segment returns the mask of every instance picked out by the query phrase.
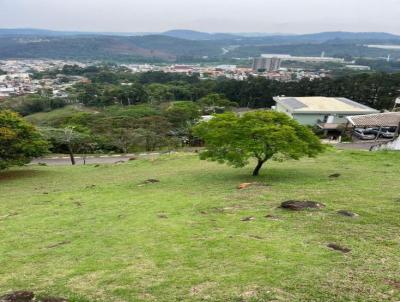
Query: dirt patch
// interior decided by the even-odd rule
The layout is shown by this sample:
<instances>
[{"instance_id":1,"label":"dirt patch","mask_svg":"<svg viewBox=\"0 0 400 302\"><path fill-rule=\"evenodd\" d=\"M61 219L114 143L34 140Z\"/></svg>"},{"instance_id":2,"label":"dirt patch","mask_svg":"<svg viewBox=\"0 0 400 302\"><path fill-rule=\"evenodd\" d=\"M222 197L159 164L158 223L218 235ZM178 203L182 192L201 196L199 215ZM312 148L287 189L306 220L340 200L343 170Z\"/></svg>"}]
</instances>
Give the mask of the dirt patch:
<instances>
[{"instance_id":1,"label":"dirt patch","mask_svg":"<svg viewBox=\"0 0 400 302\"><path fill-rule=\"evenodd\" d=\"M351 249L349 248L338 245L338 244L331 243L327 245L327 247L337 251L339 251L343 253L347 253L351 252Z\"/></svg>"},{"instance_id":2,"label":"dirt patch","mask_svg":"<svg viewBox=\"0 0 400 302\"><path fill-rule=\"evenodd\" d=\"M160 183L160 180L156 179L148 179L143 182L138 185L141 186L145 186L143 185L153 184Z\"/></svg>"},{"instance_id":3,"label":"dirt patch","mask_svg":"<svg viewBox=\"0 0 400 302\"><path fill-rule=\"evenodd\" d=\"M387 279L386 278L385 283L395 288L400 290L400 280Z\"/></svg>"},{"instance_id":4,"label":"dirt patch","mask_svg":"<svg viewBox=\"0 0 400 302\"><path fill-rule=\"evenodd\" d=\"M255 239L260 240L265 239L263 237L256 235L249 235L249 237Z\"/></svg>"},{"instance_id":5,"label":"dirt patch","mask_svg":"<svg viewBox=\"0 0 400 302\"><path fill-rule=\"evenodd\" d=\"M250 217L245 217L240 220L243 222L247 222L255 220L255 217L249 216Z\"/></svg>"},{"instance_id":6,"label":"dirt patch","mask_svg":"<svg viewBox=\"0 0 400 302\"><path fill-rule=\"evenodd\" d=\"M244 291L241 295L241 298L245 300L243 301L248 301L248 299L252 299L257 297L258 293L257 290L249 290L245 292Z\"/></svg>"},{"instance_id":7,"label":"dirt patch","mask_svg":"<svg viewBox=\"0 0 400 302\"><path fill-rule=\"evenodd\" d=\"M205 282L192 287L190 290L190 295L192 296L196 296L203 295L207 292L213 289L216 285L216 283L212 282Z\"/></svg>"},{"instance_id":8,"label":"dirt patch","mask_svg":"<svg viewBox=\"0 0 400 302\"><path fill-rule=\"evenodd\" d=\"M64 298L52 297L36 298L34 292L28 291L17 291L10 293L0 297L0 302L68 302L70 301Z\"/></svg>"},{"instance_id":9,"label":"dirt patch","mask_svg":"<svg viewBox=\"0 0 400 302\"><path fill-rule=\"evenodd\" d=\"M295 211L299 211L309 209L321 209L325 207L325 205L321 203L313 201L302 201L290 200L282 203L281 204L281 208L287 209Z\"/></svg>"},{"instance_id":10,"label":"dirt patch","mask_svg":"<svg viewBox=\"0 0 400 302\"><path fill-rule=\"evenodd\" d=\"M270 185L262 183L256 182L252 182L254 183L243 183L238 185L237 188L239 190L247 189L247 188L255 186L262 187L266 187L270 186Z\"/></svg>"},{"instance_id":11,"label":"dirt patch","mask_svg":"<svg viewBox=\"0 0 400 302\"><path fill-rule=\"evenodd\" d=\"M50 249L54 248L68 244L72 243L70 242L72 241L64 241L51 245L47 246L48 249Z\"/></svg>"},{"instance_id":12,"label":"dirt patch","mask_svg":"<svg viewBox=\"0 0 400 302\"><path fill-rule=\"evenodd\" d=\"M158 214L158 216L157 214L158 218L163 219L168 219L168 216L165 214Z\"/></svg>"},{"instance_id":13,"label":"dirt patch","mask_svg":"<svg viewBox=\"0 0 400 302\"><path fill-rule=\"evenodd\" d=\"M29 291L15 291L17 292L10 293L0 297L0 302L32 302L35 296L33 292Z\"/></svg>"},{"instance_id":14,"label":"dirt patch","mask_svg":"<svg viewBox=\"0 0 400 302\"><path fill-rule=\"evenodd\" d=\"M158 183L161 181L157 179L149 179L143 182L146 184Z\"/></svg>"},{"instance_id":15,"label":"dirt patch","mask_svg":"<svg viewBox=\"0 0 400 302\"><path fill-rule=\"evenodd\" d=\"M354 218L359 216L358 214L350 211L344 210L340 210L336 212L338 213L338 214L342 216Z\"/></svg>"},{"instance_id":16,"label":"dirt patch","mask_svg":"<svg viewBox=\"0 0 400 302\"><path fill-rule=\"evenodd\" d=\"M41 302L68 302L68 300L63 298L55 297L46 297L39 300Z\"/></svg>"},{"instance_id":17,"label":"dirt patch","mask_svg":"<svg viewBox=\"0 0 400 302\"><path fill-rule=\"evenodd\" d=\"M243 184L239 184L237 188L237 189L242 190L247 188L253 185L253 183L241 183Z\"/></svg>"}]
</instances>

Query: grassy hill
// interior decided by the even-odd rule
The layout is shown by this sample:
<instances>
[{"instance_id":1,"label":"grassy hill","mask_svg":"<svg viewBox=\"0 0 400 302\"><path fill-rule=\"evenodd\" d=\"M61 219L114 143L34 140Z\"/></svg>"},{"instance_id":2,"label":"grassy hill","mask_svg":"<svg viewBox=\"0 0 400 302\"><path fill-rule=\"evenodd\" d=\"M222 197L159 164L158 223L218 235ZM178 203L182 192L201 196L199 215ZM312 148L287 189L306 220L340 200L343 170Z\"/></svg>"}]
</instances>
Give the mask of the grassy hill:
<instances>
[{"instance_id":1,"label":"grassy hill","mask_svg":"<svg viewBox=\"0 0 400 302\"><path fill-rule=\"evenodd\" d=\"M261 177L256 180L250 176L251 167L239 170L209 162L202 162L194 155L183 154L146 159L116 165L51 167L29 166L0 173L0 293L14 290L31 289L39 293L68 297L75 301L398 301L400 297L400 237L399 194L398 190L400 157L398 153L378 153L343 151L330 151L318 158L268 164ZM317 211L292 212L278 208L281 202L290 199L323 201L327 208ZM328 243L337 243L353 250L346 254L326 248ZM341 217L337 210L349 210L360 214L358 218ZM237 190L238 183L259 182L246 190ZM160 183L142 184L148 178L157 178ZM340 178L329 178L332 173L340 173ZM255 217L249 221L241 221L245 217Z\"/></svg>"}]
</instances>

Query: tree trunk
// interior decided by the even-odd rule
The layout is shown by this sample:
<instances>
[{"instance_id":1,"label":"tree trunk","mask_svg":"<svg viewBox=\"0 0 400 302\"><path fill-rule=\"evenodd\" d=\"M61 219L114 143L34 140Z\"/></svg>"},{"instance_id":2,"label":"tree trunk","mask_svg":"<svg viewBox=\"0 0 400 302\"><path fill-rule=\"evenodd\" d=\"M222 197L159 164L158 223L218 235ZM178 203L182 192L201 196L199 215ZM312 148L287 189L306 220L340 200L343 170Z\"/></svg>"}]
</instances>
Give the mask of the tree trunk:
<instances>
[{"instance_id":1,"label":"tree trunk","mask_svg":"<svg viewBox=\"0 0 400 302\"><path fill-rule=\"evenodd\" d=\"M259 174L259 172L265 162L266 161L260 160L259 159L256 167L253 172L253 176L258 176Z\"/></svg>"},{"instance_id":2,"label":"tree trunk","mask_svg":"<svg viewBox=\"0 0 400 302\"><path fill-rule=\"evenodd\" d=\"M68 147L71 163L73 165L77 164L76 163L73 151L71 146L69 144Z\"/></svg>"}]
</instances>

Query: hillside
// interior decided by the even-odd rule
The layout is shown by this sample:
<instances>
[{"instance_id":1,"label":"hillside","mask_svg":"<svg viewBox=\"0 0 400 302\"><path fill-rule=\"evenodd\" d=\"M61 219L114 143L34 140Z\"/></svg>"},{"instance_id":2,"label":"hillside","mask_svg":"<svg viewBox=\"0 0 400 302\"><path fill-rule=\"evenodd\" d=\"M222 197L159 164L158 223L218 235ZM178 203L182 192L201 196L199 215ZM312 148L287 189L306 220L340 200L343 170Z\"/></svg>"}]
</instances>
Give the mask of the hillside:
<instances>
[{"instance_id":1,"label":"hillside","mask_svg":"<svg viewBox=\"0 0 400 302\"><path fill-rule=\"evenodd\" d=\"M0 294L14 289L32 289L39 294L70 298L70 302L115 301L394 301L400 300L399 281L400 255L398 251L400 226L398 185L400 159L397 153L376 153L345 151L331 151L315 159L268 164L262 176L256 180L250 176L251 167L239 170L219 164L199 161L196 155L172 155L134 161L122 164L54 167L30 166L0 173L0 254ZM317 211L292 212L278 208L281 202L289 199L314 200L325 204L327 208ZM344 253L327 248L330 242L350 248L352 252ZM337 210L349 210L361 215L356 218L339 216ZM238 183L256 181L256 185L244 190L237 190ZM160 183L142 184L148 178L157 178ZM331 173L340 173L340 178L328 178Z\"/></svg>"},{"instance_id":2,"label":"hillside","mask_svg":"<svg viewBox=\"0 0 400 302\"><path fill-rule=\"evenodd\" d=\"M162 33L162 35L172 37L183 39L192 40L230 40L240 39L244 38L238 35L223 33L208 33L189 30L173 30Z\"/></svg>"},{"instance_id":3,"label":"hillside","mask_svg":"<svg viewBox=\"0 0 400 302\"><path fill-rule=\"evenodd\" d=\"M294 55L320 55L323 50L327 55L340 56L381 58L391 54L392 58L400 58L400 50L371 49L362 45L369 44L400 44L400 36L384 33L358 33L336 32L322 33L303 35L284 35L248 37L232 34L217 33L213 34L186 30L173 30L157 35L153 34L137 36L109 35L98 33L81 33L26 29L27 30L14 30L0 29L0 59L21 58L41 58L91 60L115 60L137 62L153 62L200 61L206 57L211 60L230 59L240 57L258 56L263 53L267 52L286 53ZM226 48L235 50L226 53Z\"/></svg>"}]
</instances>

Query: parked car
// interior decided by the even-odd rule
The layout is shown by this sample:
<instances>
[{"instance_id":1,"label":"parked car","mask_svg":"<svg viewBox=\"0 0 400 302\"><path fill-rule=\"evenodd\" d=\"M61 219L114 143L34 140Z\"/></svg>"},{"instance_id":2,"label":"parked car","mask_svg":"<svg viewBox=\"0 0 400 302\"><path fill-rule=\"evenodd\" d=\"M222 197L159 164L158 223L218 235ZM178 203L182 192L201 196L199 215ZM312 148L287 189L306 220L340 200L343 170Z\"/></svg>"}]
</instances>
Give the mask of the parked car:
<instances>
[{"instance_id":1,"label":"parked car","mask_svg":"<svg viewBox=\"0 0 400 302\"><path fill-rule=\"evenodd\" d=\"M375 134L375 136L379 135L379 137L381 137L391 139L395 137L396 129L396 127L382 127L381 129L377 128L372 129L371 132Z\"/></svg>"},{"instance_id":2,"label":"parked car","mask_svg":"<svg viewBox=\"0 0 400 302\"><path fill-rule=\"evenodd\" d=\"M362 140L373 140L377 137L376 136L372 131L372 129L362 129L356 128L358 129L354 129L353 134L356 137Z\"/></svg>"}]
</instances>

